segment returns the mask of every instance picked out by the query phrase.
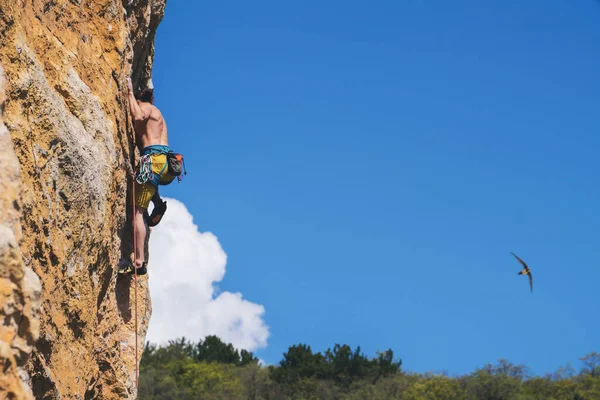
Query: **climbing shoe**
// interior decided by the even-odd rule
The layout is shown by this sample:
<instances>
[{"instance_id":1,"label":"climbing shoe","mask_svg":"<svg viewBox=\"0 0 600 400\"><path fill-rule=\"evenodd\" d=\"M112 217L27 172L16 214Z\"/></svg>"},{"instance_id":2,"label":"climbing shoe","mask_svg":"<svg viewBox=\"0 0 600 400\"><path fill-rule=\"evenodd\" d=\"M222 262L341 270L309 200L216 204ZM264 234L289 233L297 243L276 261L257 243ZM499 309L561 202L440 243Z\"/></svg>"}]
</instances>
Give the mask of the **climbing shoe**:
<instances>
[{"instance_id":1,"label":"climbing shoe","mask_svg":"<svg viewBox=\"0 0 600 400\"><path fill-rule=\"evenodd\" d=\"M146 275L147 271L147 263L145 262L143 262L142 267L138 268L137 269L137 275Z\"/></svg>"},{"instance_id":2,"label":"climbing shoe","mask_svg":"<svg viewBox=\"0 0 600 400\"><path fill-rule=\"evenodd\" d=\"M133 265L130 260L122 259L119 261L118 268L118 273L121 274L126 274L133 271Z\"/></svg>"},{"instance_id":3,"label":"climbing shoe","mask_svg":"<svg viewBox=\"0 0 600 400\"><path fill-rule=\"evenodd\" d=\"M129 275L134 274L134 264L130 262L120 262L119 264L118 273L121 275ZM139 268L137 268L137 275L145 275L147 272L147 263L143 262L142 266Z\"/></svg>"},{"instance_id":4,"label":"climbing shoe","mask_svg":"<svg viewBox=\"0 0 600 400\"><path fill-rule=\"evenodd\" d=\"M167 207L166 202L159 198L155 202L153 198L154 207L151 214L148 217L145 213L147 225L151 227L158 225L166 211Z\"/></svg>"}]
</instances>

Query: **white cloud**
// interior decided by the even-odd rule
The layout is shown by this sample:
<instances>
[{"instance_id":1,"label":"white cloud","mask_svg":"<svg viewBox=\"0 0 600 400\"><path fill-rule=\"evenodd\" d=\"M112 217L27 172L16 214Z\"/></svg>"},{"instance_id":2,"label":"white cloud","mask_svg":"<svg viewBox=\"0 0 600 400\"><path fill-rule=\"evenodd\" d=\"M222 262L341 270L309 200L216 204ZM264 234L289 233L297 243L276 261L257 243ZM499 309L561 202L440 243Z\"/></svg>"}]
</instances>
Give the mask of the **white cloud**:
<instances>
[{"instance_id":1,"label":"white cloud","mask_svg":"<svg viewBox=\"0 0 600 400\"><path fill-rule=\"evenodd\" d=\"M228 343L232 343L235 347L252 351L266 346L270 331L263 320L264 306L244 300L241 293L218 292L215 283L223 279L225 273L227 257L216 236L209 232L200 232L193 222L193 217L182 202L166 197L168 209L159 225L152 229L149 245L149 259L148 272L153 311L146 340L162 344L182 336L195 342L207 335L216 335Z\"/></svg>"}]
</instances>

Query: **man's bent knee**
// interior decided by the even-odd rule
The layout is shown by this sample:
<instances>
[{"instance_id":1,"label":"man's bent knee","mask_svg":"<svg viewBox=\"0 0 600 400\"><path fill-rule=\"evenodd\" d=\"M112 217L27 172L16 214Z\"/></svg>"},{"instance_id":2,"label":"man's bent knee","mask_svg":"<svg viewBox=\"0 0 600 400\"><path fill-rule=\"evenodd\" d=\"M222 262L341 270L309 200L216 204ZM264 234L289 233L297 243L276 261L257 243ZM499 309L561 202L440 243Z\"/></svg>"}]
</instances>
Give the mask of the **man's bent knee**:
<instances>
[{"instance_id":1,"label":"man's bent knee","mask_svg":"<svg viewBox=\"0 0 600 400\"><path fill-rule=\"evenodd\" d=\"M135 185L135 202L136 208L140 207L144 209L147 209L150 202L153 197L157 191L157 188L150 183L140 184L136 182Z\"/></svg>"}]
</instances>

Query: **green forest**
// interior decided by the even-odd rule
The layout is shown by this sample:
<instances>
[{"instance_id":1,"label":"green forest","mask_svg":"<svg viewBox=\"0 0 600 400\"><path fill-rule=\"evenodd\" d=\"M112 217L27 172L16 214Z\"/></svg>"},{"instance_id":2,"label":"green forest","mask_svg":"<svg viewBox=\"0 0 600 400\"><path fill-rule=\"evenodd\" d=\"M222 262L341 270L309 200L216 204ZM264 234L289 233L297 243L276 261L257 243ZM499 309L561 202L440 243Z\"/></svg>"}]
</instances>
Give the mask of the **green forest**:
<instances>
[{"instance_id":1,"label":"green forest","mask_svg":"<svg viewBox=\"0 0 600 400\"><path fill-rule=\"evenodd\" d=\"M475 399L498 400L600 400L600 354L594 352L581 357L581 369L576 370L569 365L545 376L531 376L526 366L514 364L504 359L477 369L469 374L451 377L443 374L419 374L403 369L402 361L390 350L368 357L358 347L354 349L347 345L335 345L323 353L313 352L310 346L302 344L290 346L277 366L261 366L258 359L250 352L237 349L214 336L209 336L195 344L183 338L170 342L164 346L157 346L149 343L145 346L140 367L139 386L139 400L187 399L300 400L338 399L343 400L384 400L391 399L414 400L466 400Z\"/></svg>"}]
</instances>

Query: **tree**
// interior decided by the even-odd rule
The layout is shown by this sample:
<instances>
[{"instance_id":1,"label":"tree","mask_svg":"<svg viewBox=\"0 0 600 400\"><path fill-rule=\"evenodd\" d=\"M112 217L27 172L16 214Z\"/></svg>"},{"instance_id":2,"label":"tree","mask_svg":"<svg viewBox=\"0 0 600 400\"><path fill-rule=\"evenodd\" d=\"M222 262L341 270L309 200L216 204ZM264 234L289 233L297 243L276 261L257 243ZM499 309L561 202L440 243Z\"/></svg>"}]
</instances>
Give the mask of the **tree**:
<instances>
[{"instance_id":1,"label":"tree","mask_svg":"<svg viewBox=\"0 0 600 400\"><path fill-rule=\"evenodd\" d=\"M248 400L258 400L278 398L276 384L270 380L268 369L255 364L251 364L236 368L237 375L245 389L245 398Z\"/></svg>"},{"instance_id":2,"label":"tree","mask_svg":"<svg viewBox=\"0 0 600 400\"><path fill-rule=\"evenodd\" d=\"M527 376L526 367L515 365L501 358L496 365L489 364L483 368L479 369L467 378L467 398L472 399L505 400L514 398L520 392L522 380Z\"/></svg>"},{"instance_id":3,"label":"tree","mask_svg":"<svg viewBox=\"0 0 600 400\"><path fill-rule=\"evenodd\" d=\"M570 399L574 396L566 397L558 397L559 395L557 391L558 382L553 382L548 378L534 377L524 382L523 387L523 393L529 397L526 398L533 400L555 400Z\"/></svg>"},{"instance_id":4,"label":"tree","mask_svg":"<svg viewBox=\"0 0 600 400\"><path fill-rule=\"evenodd\" d=\"M216 362L220 363L233 364L240 366L247 365L258 362L251 352L244 350L240 352L234 348L232 344L225 344L221 339L213 335L205 337L204 341L200 340L193 349L191 356L195 359L199 361Z\"/></svg>"},{"instance_id":5,"label":"tree","mask_svg":"<svg viewBox=\"0 0 600 400\"><path fill-rule=\"evenodd\" d=\"M600 353L592 352L579 359L583 362L584 366L582 373L591 375L593 377L600 377Z\"/></svg>"},{"instance_id":6,"label":"tree","mask_svg":"<svg viewBox=\"0 0 600 400\"><path fill-rule=\"evenodd\" d=\"M442 376L429 376L429 377L421 379L413 384L406 392L402 398L406 400L459 400L467 398L456 380Z\"/></svg>"},{"instance_id":7,"label":"tree","mask_svg":"<svg viewBox=\"0 0 600 400\"><path fill-rule=\"evenodd\" d=\"M221 364L213 362L209 363L205 362L195 362L191 361L185 364L180 379L180 386L184 388L189 395L191 399L213 399L217 400L221 399L226 400L241 398L244 391L242 384L235 371L235 365L227 364Z\"/></svg>"},{"instance_id":8,"label":"tree","mask_svg":"<svg viewBox=\"0 0 600 400\"><path fill-rule=\"evenodd\" d=\"M401 370L401 360L395 360L391 349L379 353L373 358L367 357L358 345L354 350L349 346L337 344L323 353L315 352L306 343L289 347L278 367L261 368L252 353L245 350L238 350L214 336L209 336L195 344L183 338L173 340L163 347L147 343L144 349L140 370L139 400L187 399L302 400L338 399L343 400L479 400L600 400L600 353L590 353L580 359L584 365L578 375L570 366L542 376L530 377L527 367L501 359L495 364L489 364L468 375L453 378L443 375L406 373Z\"/></svg>"},{"instance_id":9,"label":"tree","mask_svg":"<svg viewBox=\"0 0 600 400\"><path fill-rule=\"evenodd\" d=\"M392 349L389 349L383 352L377 352L378 356L375 362L378 369L378 378L380 377L393 375L399 373L401 369L402 361L399 359L398 361L394 361L394 355Z\"/></svg>"},{"instance_id":10,"label":"tree","mask_svg":"<svg viewBox=\"0 0 600 400\"><path fill-rule=\"evenodd\" d=\"M280 366L276 368L272 366L270 368L272 378L277 382L282 383L289 383L294 382L302 378L308 378L322 376L324 375L324 368L325 364L323 356L319 353L313 354L311 347L304 344L290 346L280 362Z\"/></svg>"}]
</instances>

